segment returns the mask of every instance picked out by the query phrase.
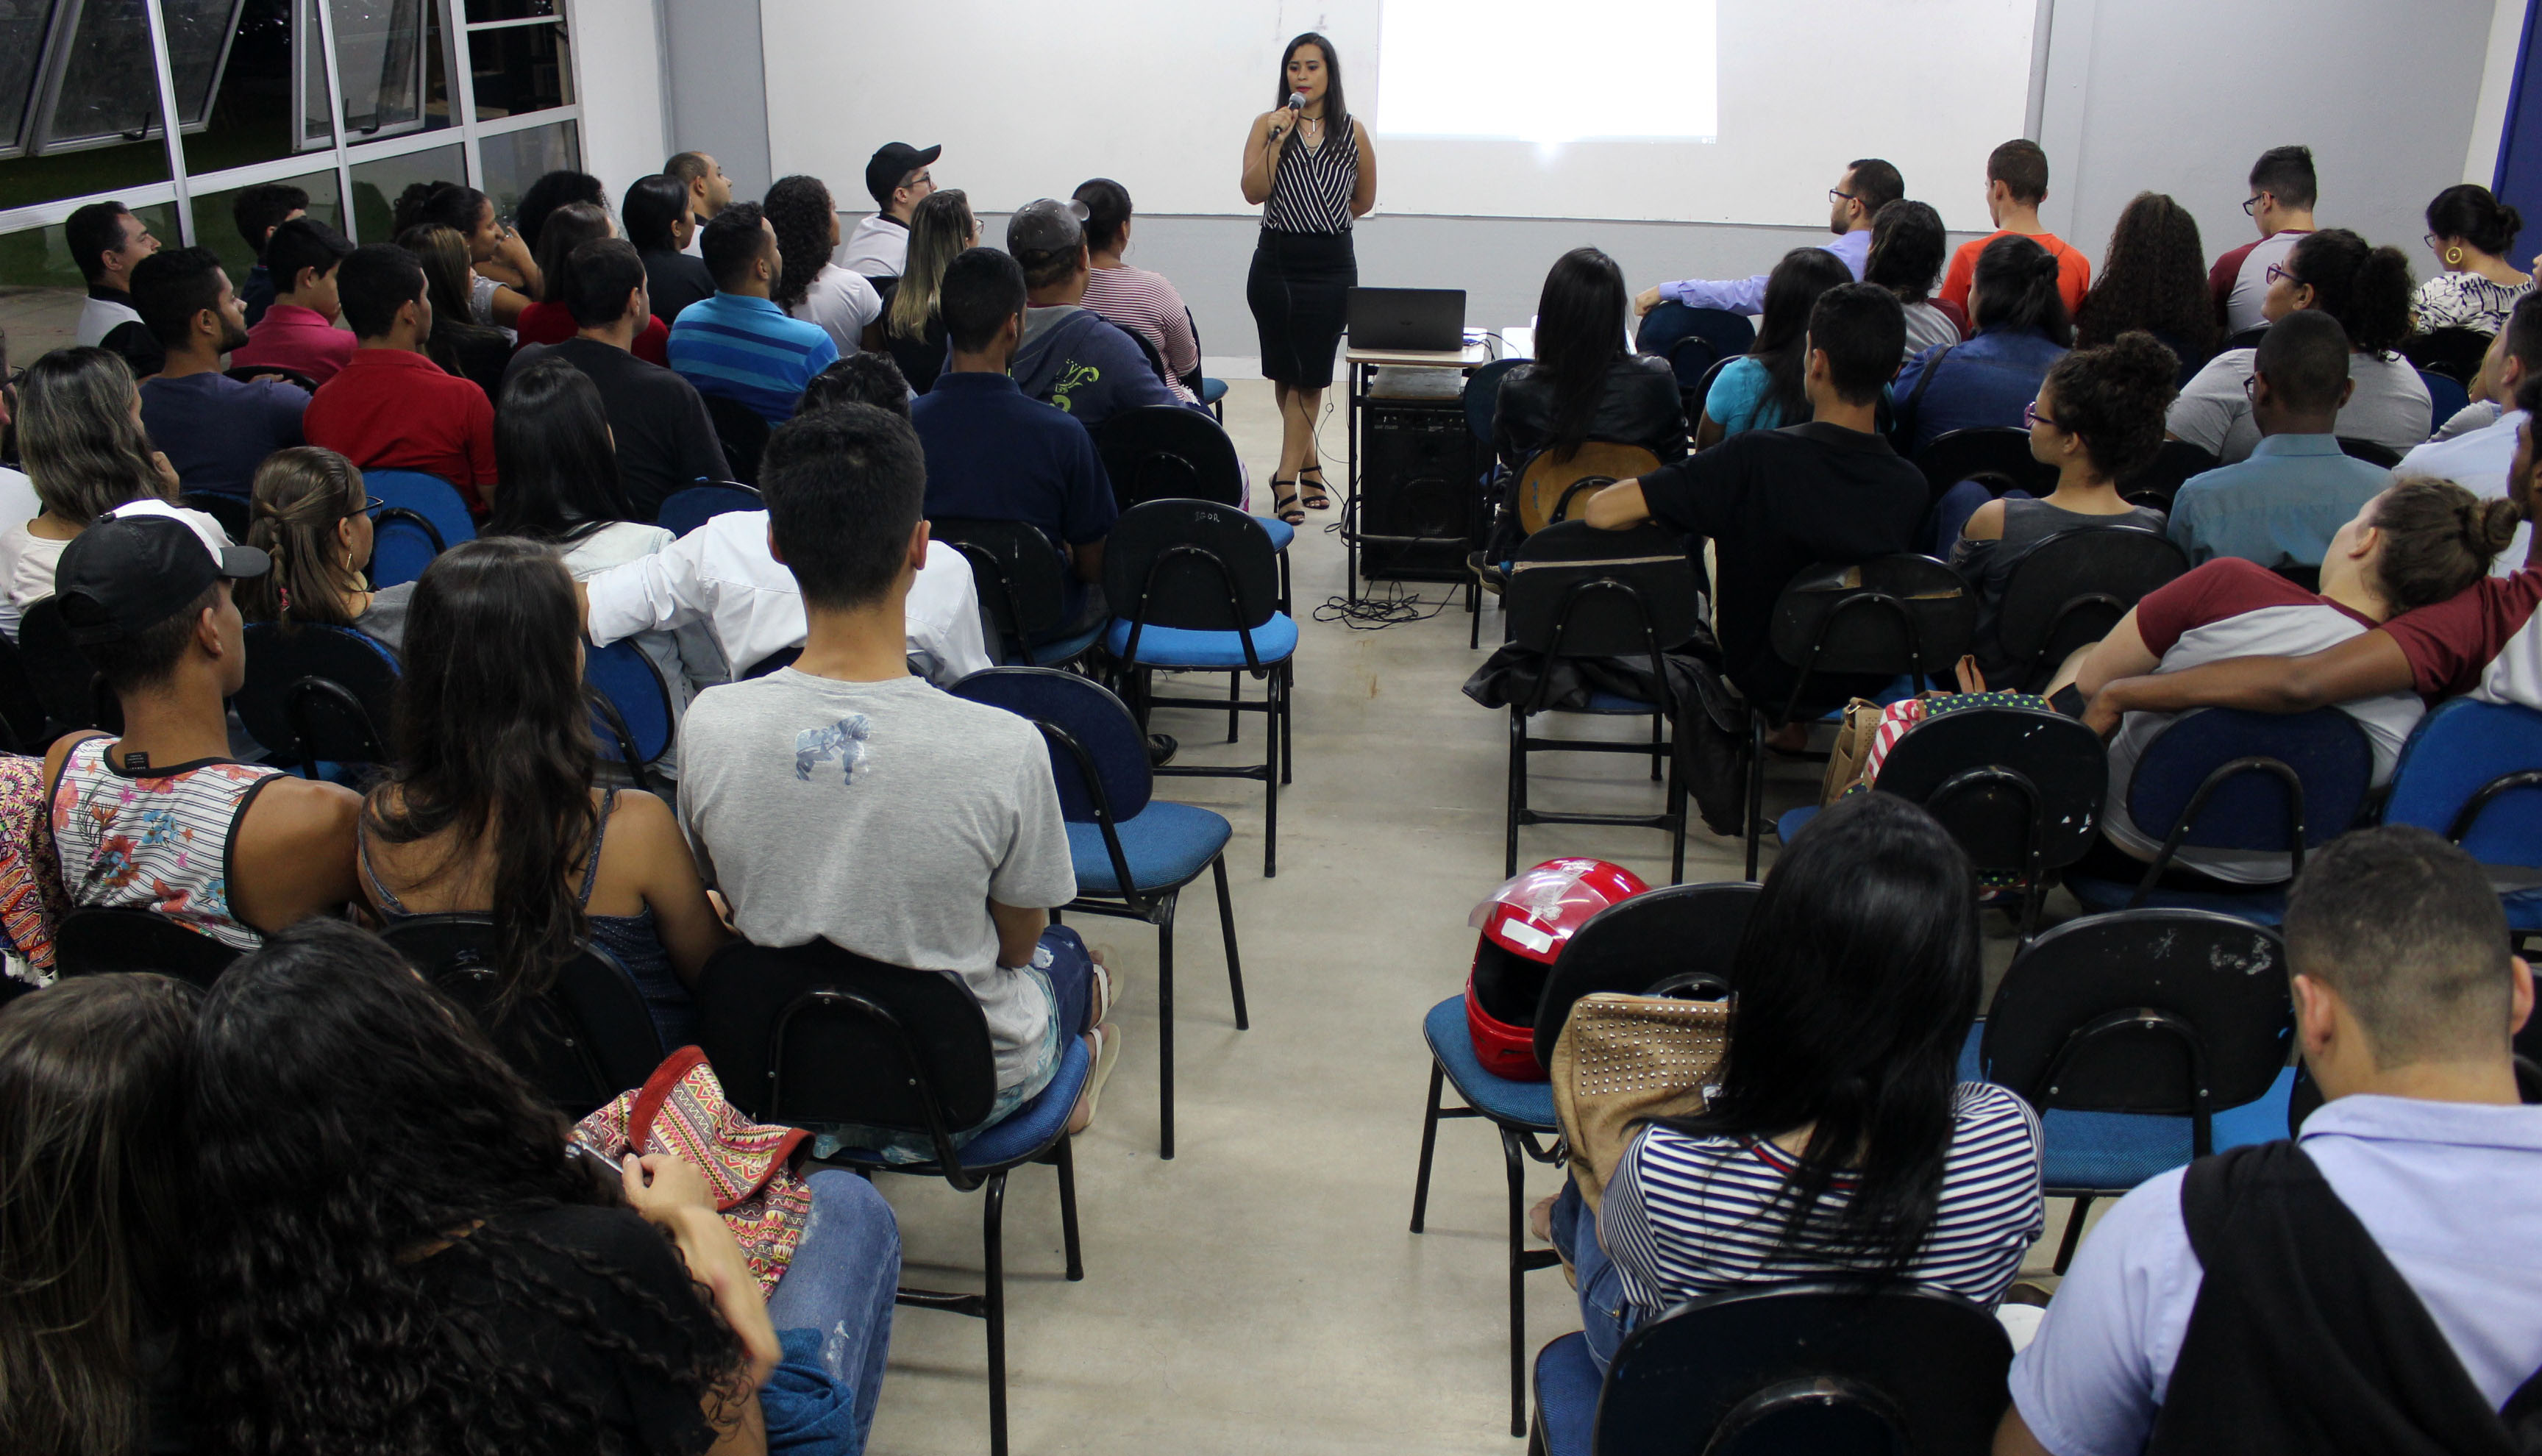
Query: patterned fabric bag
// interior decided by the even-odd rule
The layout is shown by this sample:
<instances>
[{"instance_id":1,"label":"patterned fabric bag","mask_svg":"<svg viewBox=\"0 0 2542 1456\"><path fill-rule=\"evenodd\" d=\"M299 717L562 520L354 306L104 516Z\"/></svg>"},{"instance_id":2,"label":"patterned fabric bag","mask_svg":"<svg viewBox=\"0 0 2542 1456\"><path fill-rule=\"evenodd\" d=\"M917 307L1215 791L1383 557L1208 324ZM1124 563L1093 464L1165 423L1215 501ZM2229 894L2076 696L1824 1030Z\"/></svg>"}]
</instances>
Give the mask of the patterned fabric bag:
<instances>
[{"instance_id":1,"label":"patterned fabric bag","mask_svg":"<svg viewBox=\"0 0 2542 1456\"><path fill-rule=\"evenodd\" d=\"M675 1155L701 1172L764 1294L772 1291L789 1264L809 1213L811 1195L807 1182L790 1167L791 1154L809 1134L805 1129L756 1124L729 1104L704 1052L692 1045L669 1056L640 1089L624 1094L586 1117L574 1129L575 1141L616 1163L628 1153Z\"/></svg>"},{"instance_id":2,"label":"patterned fabric bag","mask_svg":"<svg viewBox=\"0 0 2542 1456\"><path fill-rule=\"evenodd\" d=\"M40 758L0 754L0 932L4 932L8 976L40 986L53 981L52 931L57 920L70 910L53 843Z\"/></svg>"}]
</instances>

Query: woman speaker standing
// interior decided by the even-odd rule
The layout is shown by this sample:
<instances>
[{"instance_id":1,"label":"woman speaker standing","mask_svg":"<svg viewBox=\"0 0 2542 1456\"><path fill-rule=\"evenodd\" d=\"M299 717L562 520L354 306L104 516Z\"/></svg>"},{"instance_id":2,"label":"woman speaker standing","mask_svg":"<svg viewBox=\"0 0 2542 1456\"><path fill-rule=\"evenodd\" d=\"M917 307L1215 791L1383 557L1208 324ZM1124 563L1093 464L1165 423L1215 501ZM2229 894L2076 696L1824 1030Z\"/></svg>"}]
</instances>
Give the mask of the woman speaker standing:
<instances>
[{"instance_id":1,"label":"woman speaker standing","mask_svg":"<svg viewBox=\"0 0 2542 1456\"><path fill-rule=\"evenodd\" d=\"M1336 53L1326 37L1310 32L1293 38L1285 51L1277 106L1253 121L1243 161L1242 191L1248 203L1263 204L1263 225L1247 280L1247 301L1257 321L1264 375L1272 381L1284 423L1281 456L1271 482L1275 514L1294 525L1305 521L1304 508L1326 509L1330 504L1316 454L1314 427L1323 392L1331 385L1333 354L1344 328L1347 293L1358 281L1351 236L1353 220L1374 208L1377 182L1373 145L1365 127L1346 110Z\"/></svg>"}]
</instances>

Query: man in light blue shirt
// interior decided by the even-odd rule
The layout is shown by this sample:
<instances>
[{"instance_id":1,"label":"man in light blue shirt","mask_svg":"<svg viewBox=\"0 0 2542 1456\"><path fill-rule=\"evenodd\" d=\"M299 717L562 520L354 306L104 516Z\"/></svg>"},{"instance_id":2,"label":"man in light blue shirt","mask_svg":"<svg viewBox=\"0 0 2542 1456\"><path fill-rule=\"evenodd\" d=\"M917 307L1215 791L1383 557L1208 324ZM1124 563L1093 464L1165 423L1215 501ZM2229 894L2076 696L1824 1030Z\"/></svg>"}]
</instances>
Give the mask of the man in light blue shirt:
<instances>
[{"instance_id":1,"label":"man in light blue shirt","mask_svg":"<svg viewBox=\"0 0 2542 1456\"><path fill-rule=\"evenodd\" d=\"M2410 451L2393 473L2450 479L2485 498L2505 499L2508 475L2525 412L2508 407L2491 424L2448 437L2442 435ZM2491 401L2511 401L2523 381L2542 375L2542 294L2528 293L2515 307L2485 357L2476 389ZM2496 558L2491 574L2507 577L2524 568L2532 528L2529 522L2519 526L2513 543Z\"/></svg>"},{"instance_id":2,"label":"man in light blue shirt","mask_svg":"<svg viewBox=\"0 0 2542 1456\"><path fill-rule=\"evenodd\" d=\"M707 399L730 399L754 410L773 427L788 422L808 382L839 357L836 346L822 326L787 316L772 300L773 285L784 267L780 244L757 203L730 205L709 222L704 235L705 261L718 291L683 309L670 331L667 348L670 367Z\"/></svg>"},{"instance_id":3,"label":"man in light blue shirt","mask_svg":"<svg viewBox=\"0 0 2542 1456\"><path fill-rule=\"evenodd\" d=\"M2272 326L2257 349L2250 391L2253 418L2264 436L2247 460L2191 477L2180 489L2170 511L2168 534L2195 565L2218 556L2237 556L2271 568L2319 566L2336 532L2392 482L2391 471L2345 455L2334 432L2336 420L2351 392L2348 337L2337 320L2325 311L2304 309Z\"/></svg>"},{"instance_id":4,"label":"man in light blue shirt","mask_svg":"<svg viewBox=\"0 0 2542 1456\"><path fill-rule=\"evenodd\" d=\"M1836 240L1821 246L1844 260L1856 280L1863 278L1874 219L1881 207L1904 196L1903 179L1897 168L1884 160L1868 158L1854 161L1829 194L1831 202L1830 228ZM1665 301L1696 308L1718 309L1750 316L1761 314L1768 275L1761 273L1736 280L1682 280L1664 283L1642 292L1636 300L1636 315L1646 315Z\"/></svg>"}]
</instances>

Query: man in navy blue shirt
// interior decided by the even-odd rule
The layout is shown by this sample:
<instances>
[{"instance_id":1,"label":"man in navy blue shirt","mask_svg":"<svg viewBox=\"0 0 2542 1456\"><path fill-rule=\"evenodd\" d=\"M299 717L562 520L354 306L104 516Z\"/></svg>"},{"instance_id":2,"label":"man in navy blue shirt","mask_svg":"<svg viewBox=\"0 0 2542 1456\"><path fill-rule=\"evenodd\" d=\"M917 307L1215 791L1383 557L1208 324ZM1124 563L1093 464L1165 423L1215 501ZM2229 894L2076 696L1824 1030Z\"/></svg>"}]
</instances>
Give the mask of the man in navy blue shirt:
<instances>
[{"instance_id":1,"label":"man in navy blue shirt","mask_svg":"<svg viewBox=\"0 0 2542 1456\"><path fill-rule=\"evenodd\" d=\"M1014 520L1039 528L1073 569L1061 637L1085 629L1105 616L1100 583L1104 541L1118 513L1111 487L1087 429L1070 413L1029 398L1008 372L1025 326L1026 278L1016 259L994 250L974 247L946 266L938 302L950 339L950 365L911 406L911 417L924 449L927 469L926 513L932 519Z\"/></svg>"},{"instance_id":2,"label":"man in navy blue shirt","mask_svg":"<svg viewBox=\"0 0 2542 1456\"><path fill-rule=\"evenodd\" d=\"M163 369L140 384L142 421L153 442L177 470L183 490L249 496L257 469L273 451L304 444L303 417L312 396L280 379L231 380L221 371L222 355L249 342L242 305L215 254L199 247L163 251L143 260L132 272L132 297L145 325L165 352Z\"/></svg>"}]
</instances>

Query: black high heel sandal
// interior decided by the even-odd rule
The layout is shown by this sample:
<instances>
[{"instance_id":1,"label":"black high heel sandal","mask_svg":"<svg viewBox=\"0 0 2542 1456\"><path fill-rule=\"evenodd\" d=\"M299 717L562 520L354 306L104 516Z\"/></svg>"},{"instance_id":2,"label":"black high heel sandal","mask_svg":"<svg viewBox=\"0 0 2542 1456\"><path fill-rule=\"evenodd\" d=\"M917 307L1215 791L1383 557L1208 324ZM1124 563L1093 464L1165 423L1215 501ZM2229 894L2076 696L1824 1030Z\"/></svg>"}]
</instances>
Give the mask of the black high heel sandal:
<instances>
[{"instance_id":1,"label":"black high heel sandal","mask_svg":"<svg viewBox=\"0 0 2542 1456\"><path fill-rule=\"evenodd\" d=\"M1283 489L1284 485L1294 487L1300 484L1298 476L1284 478L1274 474L1270 480L1272 495L1272 514L1281 521L1294 527L1304 524L1306 517L1305 511L1301 506L1301 491L1296 488Z\"/></svg>"},{"instance_id":2,"label":"black high heel sandal","mask_svg":"<svg viewBox=\"0 0 2542 1456\"><path fill-rule=\"evenodd\" d=\"M1295 478L1300 488L1300 499L1306 509L1319 511L1329 509L1331 503L1322 479L1320 466L1302 468ZM1305 477L1310 474L1318 477L1313 483L1308 483Z\"/></svg>"}]
</instances>

